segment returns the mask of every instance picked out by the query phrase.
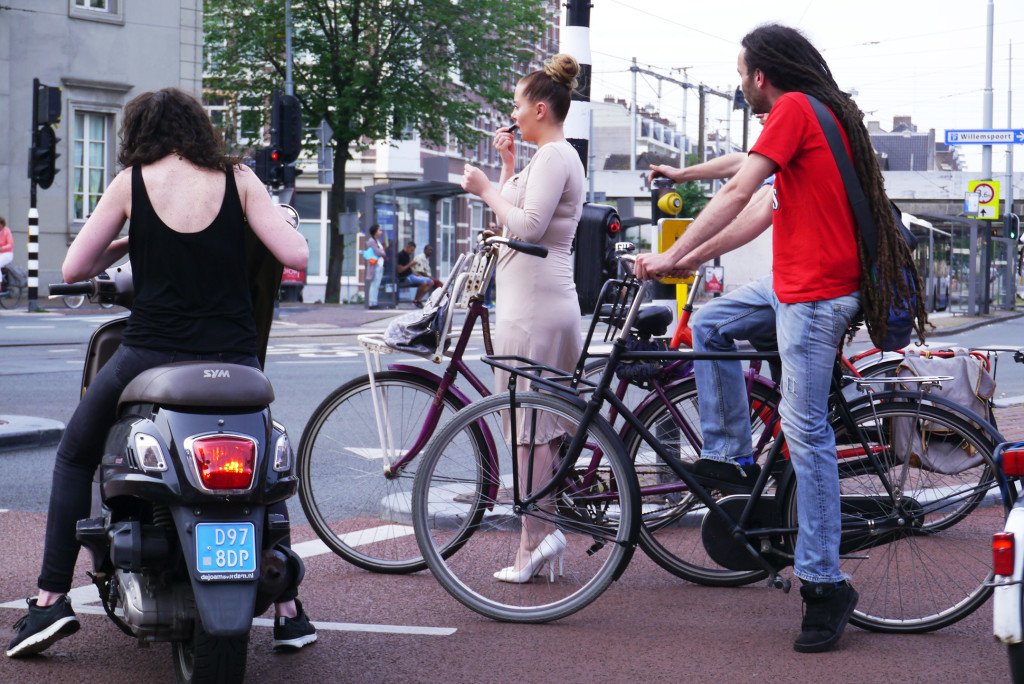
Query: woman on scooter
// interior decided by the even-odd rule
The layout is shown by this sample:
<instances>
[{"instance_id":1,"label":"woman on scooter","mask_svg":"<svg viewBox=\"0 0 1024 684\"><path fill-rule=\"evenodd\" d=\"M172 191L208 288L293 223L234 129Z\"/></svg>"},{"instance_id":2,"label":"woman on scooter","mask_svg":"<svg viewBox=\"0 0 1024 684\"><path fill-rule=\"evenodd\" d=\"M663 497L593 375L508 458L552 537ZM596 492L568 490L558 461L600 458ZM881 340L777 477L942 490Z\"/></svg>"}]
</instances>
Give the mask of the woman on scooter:
<instances>
[{"instance_id":1,"label":"woman on scooter","mask_svg":"<svg viewBox=\"0 0 1024 684\"><path fill-rule=\"evenodd\" d=\"M309 251L305 240L271 201L262 183L249 168L228 158L200 102L184 92L171 88L136 96L124 109L119 162L124 169L114 178L67 253L62 272L66 283L92 278L128 254L132 266L135 300L120 348L96 376L73 415L58 446L50 499L38 599L28 599L29 611L16 625L17 632L6 653L11 658L37 653L78 630L79 624L67 597L79 549L75 534L77 520L89 517L93 475L100 462L108 429L113 425L118 398L131 379L153 367L183 360L215 360L261 368L257 358L257 332L246 271L245 240L246 224L284 267L305 269ZM298 649L316 640L316 634L297 599L294 587L281 596L275 608L274 648ZM130 220L129 237L117 238L126 220ZM287 514L283 501L270 511Z\"/></svg>"}]
</instances>

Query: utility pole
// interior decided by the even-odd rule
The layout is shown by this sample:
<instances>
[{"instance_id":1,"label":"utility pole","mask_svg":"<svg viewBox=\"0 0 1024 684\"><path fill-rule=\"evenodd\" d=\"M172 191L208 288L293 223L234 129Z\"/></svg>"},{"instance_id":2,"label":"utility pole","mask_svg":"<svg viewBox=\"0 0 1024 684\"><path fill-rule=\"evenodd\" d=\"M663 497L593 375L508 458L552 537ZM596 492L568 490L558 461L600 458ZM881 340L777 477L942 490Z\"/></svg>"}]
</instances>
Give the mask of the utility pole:
<instances>
[{"instance_id":1,"label":"utility pole","mask_svg":"<svg viewBox=\"0 0 1024 684\"><path fill-rule=\"evenodd\" d=\"M1012 310L1015 306L1015 274L1016 255L1018 240L1010 239L1007 254L1007 262L1009 266L1004 272L1004 287L1007 294L1006 308ZM1014 222L1013 205L1013 145L1009 143L1006 147L1006 170L1007 178L1005 194L1005 221L1008 228L1006 237L1012 237L1008 227ZM1012 128L1012 39L1009 45L1008 62L1007 127Z\"/></svg>"},{"instance_id":2,"label":"utility pole","mask_svg":"<svg viewBox=\"0 0 1024 684\"><path fill-rule=\"evenodd\" d=\"M983 129L993 129L993 86L992 81L993 55L994 7L993 0L988 0L987 10L985 87L983 97ZM981 313L986 315L990 313L991 293L991 279L990 275L993 249L991 230L987 227L984 231L985 252L983 262L983 279ZM983 179L990 180L992 176L992 145L984 145L982 149L982 173ZM972 240L976 237L972 235Z\"/></svg>"},{"instance_id":3,"label":"utility pole","mask_svg":"<svg viewBox=\"0 0 1024 684\"><path fill-rule=\"evenodd\" d=\"M635 57L633 57L631 69L632 77L632 94L631 107L632 111L631 124L631 145L629 170L636 170L637 152L638 121L637 86L637 78L639 71Z\"/></svg>"},{"instance_id":4,"label":"utility pole","mask_svg":"<svg viewBox=\"0 0 1024 684\"><path fill-rule=\"evenodd\" d=\"M686 168L686 156L687 124L688 94L689 87L685 84L682 89L683 95L683 104L681 120L681 134L680 157L680 168ZM683 75L683 82L688 84L688 76L687 72L689 67L681 68Z\"/></svg>"},{"instance_id":5,"label":"utility pole","mask_svg":"<svg viewBox=\"0 0 1024 684\"><path fill-rule=\"evenodd\" d=\"M285 94L290 95L294 95L294 88L292 70L292 33L291 10L291 0L285 0L285 12L286 30L285 35L286 47L286 67Z\"/></svg>"},{"instance_id":6,"label":"utility pole","mask_svg":"<svg viewBox=\"0 0 1024 684\"><path fill-rule=\"evenodd\" d=\"M576 150L580 157L585 173L589 175L589 149L591 118L591 104L590 100L592 69L592 60L590 46L590 0L569 0L566 4L567 10L565 27L561 34L561 40L566 52L572 55L580 65L580 73L578 79L578 86L571 94L572 101L564 126L567 140Z\"/></svg>"}]
</instances>

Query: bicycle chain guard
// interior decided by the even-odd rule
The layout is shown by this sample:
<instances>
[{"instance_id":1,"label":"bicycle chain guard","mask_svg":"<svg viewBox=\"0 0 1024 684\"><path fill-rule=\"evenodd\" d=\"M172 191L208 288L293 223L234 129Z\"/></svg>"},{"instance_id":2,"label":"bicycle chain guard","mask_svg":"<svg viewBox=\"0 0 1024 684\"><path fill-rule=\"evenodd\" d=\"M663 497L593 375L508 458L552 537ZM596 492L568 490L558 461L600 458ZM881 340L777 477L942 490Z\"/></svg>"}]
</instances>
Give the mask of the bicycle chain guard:
<instances>
[{"instance_id":1,"label":"bicycle chain guard","mask_svg":"<svg viewBox=\"0 0 1024 684\"><path fill-rule=\"evenodd\" d=\"M718 503L733 520L727 521L713 512L709 512L704 518L701 530L703 545L711 559L726 569L737 571L763 570L764 568L733 535L732 530L735 521L739 519L750 497L747 493L723 497ZM781 511L773 495L761 495L748 522L748 528L778 528L783 527ZM766 553L762 552L762 557L777 570L792 564L791 553L786 550L787 543L785 537L777 535L767 539L773 552ZM759 540L751 540L751 544L756 548L760 546Z\"/></svg>"}]
</instances>

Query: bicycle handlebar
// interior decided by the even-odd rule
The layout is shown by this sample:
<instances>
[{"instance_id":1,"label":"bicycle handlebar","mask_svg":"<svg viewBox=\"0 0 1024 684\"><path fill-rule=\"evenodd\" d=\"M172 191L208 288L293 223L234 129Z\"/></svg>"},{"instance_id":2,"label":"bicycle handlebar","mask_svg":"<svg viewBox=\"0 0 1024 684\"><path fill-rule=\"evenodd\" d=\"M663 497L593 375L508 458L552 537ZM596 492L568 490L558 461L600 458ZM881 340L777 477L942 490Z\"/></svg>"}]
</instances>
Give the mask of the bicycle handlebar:
<instances>
[{"instance_id":1,"label":"bicycle handlebar","mask_svg":"<svg viewBox=\"0 0 1024 684\"><path fill-rule=\"evenodd\" d=\"M547 258L549 250L546 246L514 239L507 238L500 236L491 236L484 239L484 243L489 246L494 245L503 244L514 250L541 258Z\"/></svg>"},{"instance_id":2,"label":"bicycle handlebar","mask_svg":"<svg viewBox=\"0 0 1024 684\"><path fill-rule=\"evenodd\" d=\"M96 293L94 280L71 283L53 283L49 284L48 288L50 296L58 296L79 295L92 296Z\"/></svg>"}]
</instances>

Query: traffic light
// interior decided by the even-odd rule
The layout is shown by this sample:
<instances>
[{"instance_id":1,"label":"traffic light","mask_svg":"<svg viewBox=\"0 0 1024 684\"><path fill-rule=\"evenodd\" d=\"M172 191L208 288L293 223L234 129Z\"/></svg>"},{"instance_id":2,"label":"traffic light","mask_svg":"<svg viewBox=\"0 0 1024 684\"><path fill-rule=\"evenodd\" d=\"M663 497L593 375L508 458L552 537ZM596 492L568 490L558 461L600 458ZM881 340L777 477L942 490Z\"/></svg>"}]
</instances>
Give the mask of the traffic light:
<instances>
[{"instance_id":1,"label":"traffic light","mask_svg":"<svg viewBox=\"0 0 1024 684\"><path fill-rule=\"evenodd\" d=\"M303 172L292 164L280 166L280 181L284 188L295 188L295 178Z\"/></svg>"},{"instance_id":2,"label":"traffic light","mask_svg":"<svg viewBox=\"0 0 1024 684\"><path fill-rule=\"evenodd\" d=\"M35 97L33 104L33 127L36 128L59 123L61 118L61 88L54 86L48 86L40 83L37 77L33 82Z\"/></svg>"},{"instance_id":3,"label":"traffic light","mask_svg":"<svg viewBox=\"0 0 1024 684\"><path fill-rule=\"evenodd\" d=\"M283 164L291 164L296 160L301 152L303 128L301 105L300 101L294 95L282 95L278 91L274 91L272 103L271 122L271 146L277 148L280 152Z\"/></svg>"},{"instance_id":4,"label":"traffic light","mask_svg":"<svg viewBox=\"0 0 1024 684\"><path fill-rule=\"evenodd\" d=\"M1015 241L1019 239L1020 235L1020 219L1016 214L1009 213L1004 216L1005 224L1005 234L1007 238Z\"/></svg>"},{"instance_id":5,"label":"traffic light","mask_svg":"<svg viewBox=\"0 0 1024 684\"><path fill-rule=\"evenodd\" d=\"M50 187L57 173L56 160L60 155L56 152L56 143L60 140L56 135L52 127L48 125L44 125L33 133L33 144L30 150L28 175L30 179L40 187L45 189Z\"/></svg>"},{"instance_id":6,"label":"traffic light","mask_svg":"<svg viewBox=\"0 0 1024 684\"><path fill-rule=\"evenodd\" d=\"M597 299L604 282L616 275L616 264L614 256L614 245L619 239L622 226L621 220L615 208L605 205L584 203L575 238L575 279L581 311L586 314L592 313L598 304Z\"/></svg>"},{"instance_id":7,"label":"traffic light","mask_svg":"<svg viewBox=\"0 0 1024 684\"><path fill-rule=\"evenodd\" d=\"M282 180L282 176L281 169L283 165L281 151L274 147L265 147L256 151L254 162L254 170L259 179L266 185L275 187L281 184Z\"/></svg>"}]
</instances>

